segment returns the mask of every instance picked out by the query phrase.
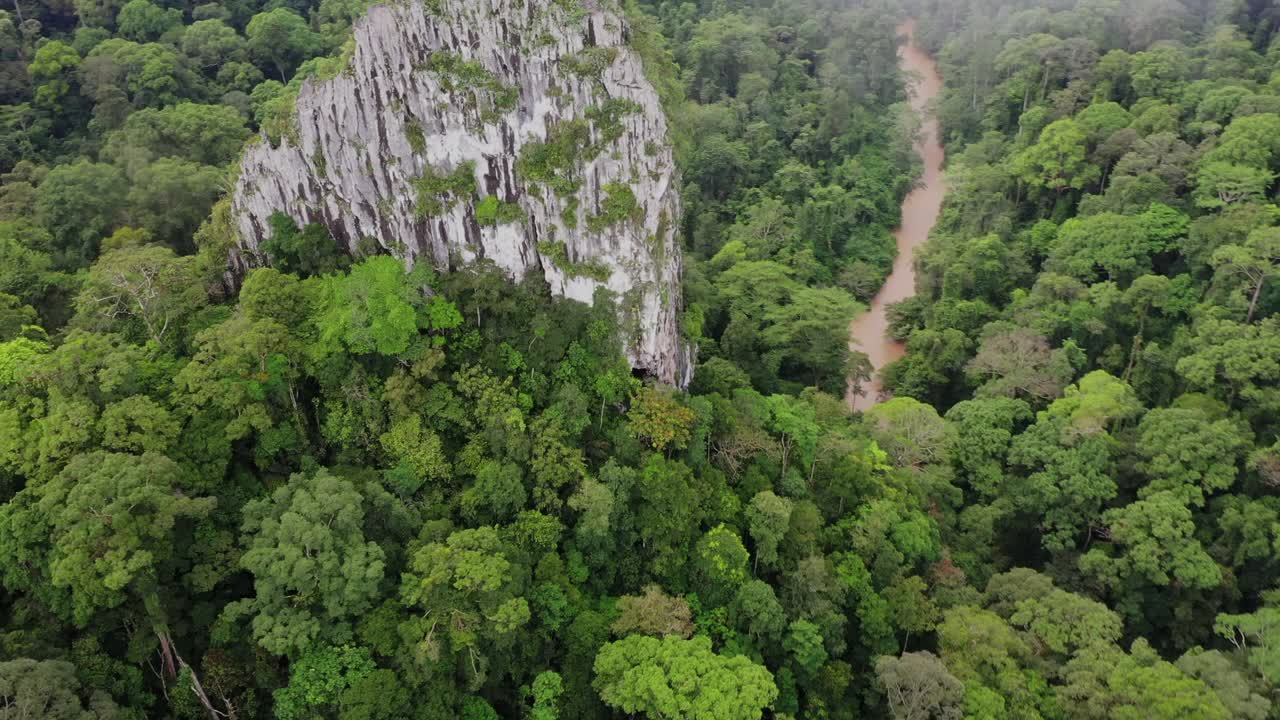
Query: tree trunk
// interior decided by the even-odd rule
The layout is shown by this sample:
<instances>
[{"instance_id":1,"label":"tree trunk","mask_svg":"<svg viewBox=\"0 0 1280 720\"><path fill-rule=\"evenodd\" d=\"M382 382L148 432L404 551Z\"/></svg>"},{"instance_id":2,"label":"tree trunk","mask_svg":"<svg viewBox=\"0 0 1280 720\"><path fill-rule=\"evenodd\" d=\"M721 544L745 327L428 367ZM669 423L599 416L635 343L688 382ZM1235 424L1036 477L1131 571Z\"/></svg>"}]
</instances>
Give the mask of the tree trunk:
<instances>
[{"instance_id":1,"label":"tree trunk","mask_svg":"<svg viewBox=\"0 0 1280 720\"><path fill-rule=\"evenodd\" d=\"M1141 348L1144 332L1146 312L1140 314L1138 330L1134 337L1128 362L1122 378L1126 382L1128 382L1136 365L1138 354Z\"/></svg>"},{"instance_id":2,"label":"tree trunk","mask_svg":"<svg viewBox=\"0 0 1280 720\"><path fill-rule=\"evenodd\" d=\"M231 712L222 712L213 707L194 669L190 667L180 655L173 643L166 629L159 627L153 628L161 645L160 651L163 671L171 678L176 678L179 669L185 669L189 671L192 685L191 689L207 712L212 720L226 720L235 718L235 712L230 707L230 703L226 703Z\"/></svg>"},{"instance_id":3,"label":"tree trunk","mask_svg":"<svg viewBox=\"0 0 1280 720\"><path fill-rule=\"evenodd\" d=\"M1252 322L1261 293L1265 283L1265 279L1259 279L1252 294L1249 308L1246 320L1246 324L1250 324Z\"/></svg>"}]
</instances>

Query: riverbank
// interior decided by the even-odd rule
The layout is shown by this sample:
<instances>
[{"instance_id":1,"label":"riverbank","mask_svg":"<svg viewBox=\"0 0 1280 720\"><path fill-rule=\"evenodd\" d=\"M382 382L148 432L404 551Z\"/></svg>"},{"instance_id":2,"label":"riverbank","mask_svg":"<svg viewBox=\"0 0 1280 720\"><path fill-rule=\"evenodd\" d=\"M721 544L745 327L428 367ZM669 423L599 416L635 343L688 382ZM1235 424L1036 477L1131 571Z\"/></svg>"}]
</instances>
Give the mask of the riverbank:
<instances>
[{"instance_id":1,"label":"riverbank","mask_svg":"<svg viewBox=\"0 0 1280 720\"><path fill-rule=\"evenodd\" d=\"M910 94L911 106L924 117L915 150L922 158L924 170L919 183L905 198L902 207L902 225L894 231L897 253L892 269L884 284L871 301L868 311L855 318L850 325L850 347L867 355L874 370L873 379L863 384L858 393L850 383L847 400L855 410L866 410L880 402L882 391L879 375L881 369L906 353L904 345L888 336L887 306L912 296L915 292L914 271L914 250L924 244L939 215L946 190L943 175L945 156L940 140L938 121L928 111L930 104L941 92L942 82L934 60L914 43L914 20L908 20L897 28L898 35L907 37L899 52L900 68L910 77L914 76Z\"/></svg>"}]
</instances>

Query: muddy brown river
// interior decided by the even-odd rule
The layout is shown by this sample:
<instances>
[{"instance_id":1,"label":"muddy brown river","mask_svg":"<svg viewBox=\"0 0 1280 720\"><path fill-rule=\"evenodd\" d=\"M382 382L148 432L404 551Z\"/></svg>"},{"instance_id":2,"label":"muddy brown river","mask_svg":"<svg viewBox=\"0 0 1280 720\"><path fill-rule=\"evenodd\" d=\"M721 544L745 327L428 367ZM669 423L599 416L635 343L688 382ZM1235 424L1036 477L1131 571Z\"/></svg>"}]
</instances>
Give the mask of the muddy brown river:
<instances>
[{"instance_id":1,"label":"muddy brown river","mask_svg":"<svg viewBox=\"0 0 1280 720\"><path fill-rule=\"evenodd\" d=\"M908 38L899 51L899 66L915 79L911 88L910 97L912 108L924 118L916 148L923 161L924 171L919 183L906 197L902 205L902 224L894 233L897 249L896 259L885 283L872 300L868 311L855 318L850 326L850 348L867 353L876 375L857 392L851 383L848 398L854 410L865 410L883 400L878 370L903 356L906 347L888 336L886 306L914 295L914 250L925 243L941 209L945 188L942 170L945 157L940 141L937 120L927 111L929 104L941 91L941 80L933 59L913 42L914 21L907 21L898 27L898 35Z\"/></svg>"}]
</instances>

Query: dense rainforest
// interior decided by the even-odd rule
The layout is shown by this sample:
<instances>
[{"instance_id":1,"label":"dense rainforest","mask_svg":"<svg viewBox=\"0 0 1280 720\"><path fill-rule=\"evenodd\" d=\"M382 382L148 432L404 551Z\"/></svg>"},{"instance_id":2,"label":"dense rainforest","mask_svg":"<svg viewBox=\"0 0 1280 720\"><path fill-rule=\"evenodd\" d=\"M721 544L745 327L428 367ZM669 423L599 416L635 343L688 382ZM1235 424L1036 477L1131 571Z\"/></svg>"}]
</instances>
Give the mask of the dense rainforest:
<instances>
[{"instance_id":1,"label":"dense rainforest","mask_svg":"<svg viewBox=\"0 0 1280 720\"><path fill-rule=\"evenodd\" d=\"M275 218L265 266L234 279L225 272L236 236L228 197L246 141L278 132L303 81L339 73L365 0L18 0L0 12L0 718L580 719L1274 718L1280 672L1280 288L1280 210L1273 204L1280 167L1280 15L1269 2L1172 0L630 0L623 9L668 116L683 178L684 334L697 348L697 371L687 393L634 376L607 295L590 306L551 296L539 280L512 283L489 261L441 274L375 251L346 254L322 227ZM917 296L891 307L892 329L909 353L882 373L893 399L854 414L843 395L873 371L848 341L847 327L890 270L900 204L919 172L895 29L908 16L941 67L946 89L936 108L947 146L949 195L930 243L917 255Z\"/></svg>"}]
</instances>

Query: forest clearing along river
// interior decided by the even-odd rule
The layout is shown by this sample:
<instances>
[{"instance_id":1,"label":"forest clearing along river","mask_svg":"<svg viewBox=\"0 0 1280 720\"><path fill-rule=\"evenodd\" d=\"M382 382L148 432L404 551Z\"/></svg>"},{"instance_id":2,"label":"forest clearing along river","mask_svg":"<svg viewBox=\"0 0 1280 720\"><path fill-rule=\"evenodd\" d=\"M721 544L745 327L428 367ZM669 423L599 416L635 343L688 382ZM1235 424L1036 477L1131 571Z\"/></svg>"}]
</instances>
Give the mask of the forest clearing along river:
<instances>
[{"instance_id":1,"label":"forest clearing along river","mask_svg":"<svg viewBox=\"0 0 1280 720\"><path fill-rule=\"evenodd\" d=\"M912 107L923 119L915 150L923 159L924 170L919 182L903 201L901 226L894 231L897 253L892 269L884 284L871 301L869 310L853 319L850 328L850 347L867 355L874 370L872 380L862 383L861 392L855 393L851 382L847 398L855 410L866 410L878 403L881 397L880 369L905 354L905 346L888 335L887 306L914 295L914 250L925 243L938 217L946 190L943 177L944 151L941 144L938 121L929 111L930 102L940 94L942 82L933 59L914 42L915 20L908 20L899 26L897 32L908 40L900 47L899 62L911 82L910 99Z\"/></svg>"}]
</instances>

